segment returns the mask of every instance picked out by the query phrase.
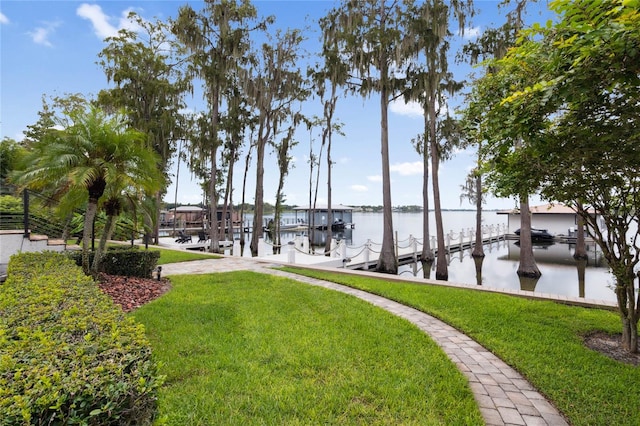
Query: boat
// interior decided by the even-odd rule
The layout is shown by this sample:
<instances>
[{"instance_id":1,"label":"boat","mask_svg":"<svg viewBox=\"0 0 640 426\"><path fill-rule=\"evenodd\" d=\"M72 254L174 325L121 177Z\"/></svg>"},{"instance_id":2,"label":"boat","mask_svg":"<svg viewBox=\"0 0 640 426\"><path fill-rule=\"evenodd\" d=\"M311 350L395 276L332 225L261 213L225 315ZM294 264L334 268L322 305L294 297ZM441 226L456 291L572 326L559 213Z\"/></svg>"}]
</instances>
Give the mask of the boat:
<instances>
[{"instance_id":1,"label":"boat","mask_svg":"<svg viewBox=\"0 0 640 426\"><path fill-rule=\"evenodd\" d=\"M548 232L548 230L544 229L540 229L532 228L531 231L531 238L533 242L549 242L553 241L554 237L553 235ZM520 236L520 229L519 229L515 231L516 235Z\"/></svg>"},{"instance_id":2,"label":"boat","mask_svg":"<svg viewBox=\"0 0 640 426\"><path fill-rule=\"evenodd\" d=\"M332 231L340 231L344 230L346 226L345 222L341 219L336 219L331 226ZM320 225L316 227L316 229L321 230L325 230L327 229L327 225Z\"/></svg>"}]
</instances>

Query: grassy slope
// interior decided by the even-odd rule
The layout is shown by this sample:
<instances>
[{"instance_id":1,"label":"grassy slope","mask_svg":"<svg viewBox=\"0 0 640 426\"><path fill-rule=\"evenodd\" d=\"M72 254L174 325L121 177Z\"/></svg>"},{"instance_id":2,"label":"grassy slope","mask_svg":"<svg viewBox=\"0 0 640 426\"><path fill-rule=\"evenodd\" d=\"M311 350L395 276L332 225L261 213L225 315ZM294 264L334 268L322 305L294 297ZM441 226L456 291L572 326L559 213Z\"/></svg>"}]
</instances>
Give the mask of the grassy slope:
<instances>
[{"instance_id":1,"label":"grassy slope","mask_svg":"<svg viewBox=\"0 0 640 426\"><path fill-rule=\"evenodd\" d=\"M238 272L197 276L172 276L174 288L170 293L135 312L135 318L144 324L167 380L160 397L161 413L166 416L169 424L181 425L242 424L381 424L482 424L481 417L463 376L430 339L410 324L364 302L342 294L297 283L286 279L248 272Z\"/></svg>"},{"instance_id":2,"label":"grassy slope","mask_svg":"<svg viewBox=\"0 0 640 426\"><path fill-rule=\"evenodd\" d=\"M594 330L616 333L620 332L620 322L617 312L566 306L551 302L535 301L503 295L443 287L403 283L391 283L384 280L289 268L284 268L291 271L345 284L387 297L431 314L461 330L489 349L518 370L555 403L574 425L637 425L640 411L640 368L622 364L585 347L582 342L582 336Z\"/></svg>"}]
</instances>

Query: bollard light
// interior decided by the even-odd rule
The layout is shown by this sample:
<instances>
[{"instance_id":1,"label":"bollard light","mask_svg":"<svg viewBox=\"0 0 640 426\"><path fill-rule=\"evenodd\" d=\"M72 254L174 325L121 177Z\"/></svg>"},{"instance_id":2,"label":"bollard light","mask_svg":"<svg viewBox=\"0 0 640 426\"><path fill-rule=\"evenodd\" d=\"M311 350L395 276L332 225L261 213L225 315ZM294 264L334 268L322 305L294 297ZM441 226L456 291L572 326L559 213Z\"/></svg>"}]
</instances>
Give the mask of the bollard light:
<instances>
[{"instance_id":1,"label":"bollard light","mask_svg":"<svg viewBox=\"0 0 640 426\"><path fill-rule=\"evenodd\" d=\"M156 269L157 275L157 280L159 281L161 280L161 276L162 266L158 266Z\"/></svg>"}]
</instances>

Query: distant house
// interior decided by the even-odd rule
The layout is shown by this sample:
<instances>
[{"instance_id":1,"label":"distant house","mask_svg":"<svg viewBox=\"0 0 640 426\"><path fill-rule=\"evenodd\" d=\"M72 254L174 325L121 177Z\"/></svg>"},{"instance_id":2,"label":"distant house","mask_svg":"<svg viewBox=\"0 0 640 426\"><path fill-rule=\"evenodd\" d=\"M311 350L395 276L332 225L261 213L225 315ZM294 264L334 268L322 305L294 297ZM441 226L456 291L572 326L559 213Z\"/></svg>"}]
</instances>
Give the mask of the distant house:
<instances>
[{"instance_id":1,"label":"distant house","mask_svg":"<svg viewBox=\"0 0 640 426\"><path fill-rule=\"evenodd\" d=\"M327 226L328 214L328 205L316 205L316 208L312 210L308 207L298 207L294 208L296 220L310 225L312 224L317 227L320 226ZM332 218L334 223L340 222L350 227L353 225L352 213L354 209L351 207L338 204L339 205L332 205Z\"/></svg>"},{"instance_id":2,"label":"distant house","mask_svg":"<svg viewBox=\"0 0 640 426\"><path fill-rule=\"evenodd\" d=\"M531 215L531 227L537 229L545 229L553 235L563 235L567 236L574 235L577 227L578 219L577 213L571 208L563 204L557 203L553 203L543 205L530 207ZM507 215L508 233L513 234L516 230L520 228L520 213L519 209L511 209L513 210L498 211L496 214Z\"/></svg>"},{"instance_id":3,"label":"distant house","mask_svg":"<svg viewBox=\"0 0 640 426\"><path fill-rule=\"evenodd\" d=\"M176 226L179 228L202 227L206 210L199 206L191 205L185 205L169 210L167 216L167 222L175 221Z\"/></svg>"},{"instance_id":4,"label":"distant house","mask_svg":"<svg viewBox=\"0 0 640 426\"><path fill-rule=\"evenodd\" d=\"M184 205L167 211L161 214L161 223L167 226L172 226L174 222L177 228L208 228L208 209L194 205ZM238 212L229 208L227 212L227 227L232 220L234 226L241 223L240 217ZM217 213L218 226L222 226L222 207L219 205Z\"/></svg>"}]
</instances>

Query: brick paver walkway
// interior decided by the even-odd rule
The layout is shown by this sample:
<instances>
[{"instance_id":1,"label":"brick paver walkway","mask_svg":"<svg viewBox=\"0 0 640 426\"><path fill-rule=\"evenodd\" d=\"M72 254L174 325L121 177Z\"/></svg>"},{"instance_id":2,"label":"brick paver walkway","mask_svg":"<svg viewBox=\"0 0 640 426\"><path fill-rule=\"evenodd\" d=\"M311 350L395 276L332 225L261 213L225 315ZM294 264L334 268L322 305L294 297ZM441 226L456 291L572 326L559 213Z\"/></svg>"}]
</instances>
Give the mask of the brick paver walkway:
<instances>
[{"instance_id":1,"label":"brick paver walkway","mask_svg":"<svg viewBox=\"0 0 640 426\"><path fill-rule=\"evenodd\" d=\"M345 293L369 302L411 322L432 338L467 377L484 419L487 425L569 425L554 406L547 400L526 380L516 371L479 344L445 323L423 312L379 296L338 284L293 274L270 268L269 265L244 258L227 257L223 259L205 260L163 265L163 275L208 273L241 270L251 270L290 278L302 282Z\"/></svg>"}]
</instances>

